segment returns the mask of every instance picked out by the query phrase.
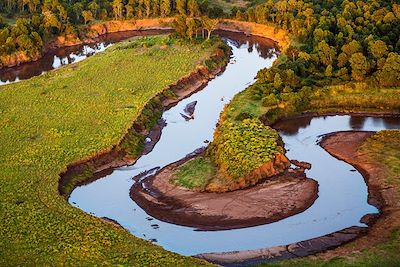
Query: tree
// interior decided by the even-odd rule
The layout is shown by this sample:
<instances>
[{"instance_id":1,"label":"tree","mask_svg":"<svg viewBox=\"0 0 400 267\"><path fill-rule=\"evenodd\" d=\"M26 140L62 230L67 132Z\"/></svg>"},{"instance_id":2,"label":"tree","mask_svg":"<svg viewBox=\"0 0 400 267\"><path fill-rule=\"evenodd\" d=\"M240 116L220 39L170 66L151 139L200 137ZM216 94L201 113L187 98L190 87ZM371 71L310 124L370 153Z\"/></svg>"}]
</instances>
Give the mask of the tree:
<instances>
[{"instance_id":1,"label":"tree","mask_svg":"<svg viewBox=\"0 0 400 267\"><path fill-rule=\"evenodd\" d=\"M254 7L253 9L252 7L248 9L247 12L247 20L251 22L255 22L256 21Z\"/></svg>"},{"instance_id":2,"label":"tree","mask_svg":"<svg viewBox=\"0 0 400 267\"><path fill-rule=\"evenodd\" d=\"M144 0L144 4L145 14L147 18L150 17L151 13L151 0Z\"/></svg>"},{"instance_id":3,"label":"tree","mask_svg":"<svg viewBox=\"0 0 400 267\"><path fill-rule=\"evenodd\" d=\"M400 55L392 52L388 56L384 65L381 71L379 71L377 76L378 78L379 83L383 86L399 86L400 84Z\"/></svg>"},{"instance_id":4,"label":"tree","mask_svg":"<svg viewBox=\"0 0 400 267\"><path fill-rule=\"evenodd\" d=\"M334 48L330 46L323 40L324 41L319 42L318 47L317 45L318 54L320 61L324 66L332 65L334 61L336 52Z\"/></svg>"},{"instance_id":5,"label":"tree","mask_svg":"<svg viewBox=\"0 0 400 267\"><path fill-rule=\"evenodd\" d=\"M359 52L352 55L349 61L350 63L352 72L351 73L353 79L357 81L361 81L365 79L365 75L367 74L369 68L368 63L366 58L363 54Z\"/></svg>"},{"instance_id":6,"label":"tree","mask_svg":"<svg viewBox=\"0 0 400 267\"><path fill-rule=\"evenodd\" d=\"M260 5L256 6L255 14L256 20L256 22L261 24L266 22L266 11L264 6Z\"/></svg>"},{"instance_id":7,"label":"tree","mask_svg":"<svg viewBox=\"0 0 400 267\"><path fill-rule=\"evenodd\" d=\"M217 19L211 19L205 16L205 17L202 18L202 21L204 28L207 32L207 40L209 40L211 35L212 31L214 31L219 22Z\"/></svg>"},{"instance_id":8,"label":"tree","mask_svg":"<svg viewBox=\"0 0 400 267\"><path fill-rule=\"evenodd\" d=\"M113 7L114 18L117 19L121 19L123 15L123 5L122 0L113 0L112 9Z\"/></svg>"},{"instance_id":9,"label":"tree","mask_svg":"<svg viewBox=\"0 0 400 267\"><path fill-rule=\"evenodd\" d=\"M171 7L170 0L161 0L160 7L160 13L161 17L165 17L169 15L170 15L171 11Z\"/></svg>"},{"instance_id":10,"label":"tree","mask_svg":"<svg viewBox=\"0 0 400 267\"><path fill-rule=\"evenodd\" d=\"M196 23L195 19L193 17L189 17L186 19L187 31L186 30L187 37L191 40L192 40L194 33L197 31L196 26L197 26Z\"/></svg>"},{"instance_id":11,"label":"tree","mask_svg":"<svg viewBox=\"0 0 400 267\"><path fill-rule=\"evenodd\" d=\"M185 38L187 33L187 27L186 20L186 16L182 15L178 15L173 22L173 25L177 34L181 37Z\"/></svg>"},{"instance_id":12,"label":"tree","mask_svg":"<svg viewBox=\"0 0 400 267\"><path fill-rule=\"evenodd\" d=\"M92 12L87 10L86 10L82 12L82 16L84 20L84 24L86 24L94 19L93 16Z\"/></svg>"},{"instance_id":13,"label":"tree","mask_svg":"<svg viewBox=\"0 0 400 267\"><path fill-rule=\"evenodd\" d=\"M131 4L127 3L129 4L125 5L126 17L129 19L134 17L134 8Z\"/></svg>"},{"instance_id":14,"label":"tree","mask_svg":"<svg viewBox=\"0 0 400 267\"><path fill-rule=\"evenodd\" d=\"M160 14L160 4L159 0L152 0L152 14L154 17L158 17Z\"/></svg>"},{"instance_id":15,"label":"tree","mask_svg":"<svg viewBox=\"0 0 400 267\"><path fill-rule=\"evenodd\" d=\"M378 41L370 42L369 45L369 49L374 59L379 59L386 56L388 53L388 48L385 42L384 42L380 40L376 40Z\"/></svg>"},{"instance_id":16,"label":"tree","mask_svg":"<svg viewBox=\"0 0 400 267\"><path fill-rule=\"evenodd\" d=\"M276 73L274 77L274 86L277 90L278 89L282 86L282 81L281 77L279 73Z\"/></svg>"},{"instance_id":17,"label":"tree","mask_svg":"<svg viewBox=\"0 0 400 267\"><path fill-rule=\"evenodd\" d=\"M333 73L333 69L332 65L328 65L325 71L325 76L329 78L330 77L332 77Z\"/></svg>"},{"instance_id":18,"label":"tree","mask_svg":"<svg viewBox=\"0 0 400 267\"><path fill-rule=\"evenodd\" d=\"M304 52L299 52L298 57L303 60L305 61L309 61L311 58L311 57L308 53Z\"/></svg>"},{"instance_id":19,"label":"tree","mask_svg":"<svg viewBox=\"0 0 400 267\"><path fill-rule=\"evenodd\" d=\"M245 20L246 20L246 16L245 18L246 15L241 12L241 10L238 10L235 16L235 19L240 21Z\"/></svg>"},{"instance_id":20,"label":"tree","mask_svg":"<svg viewBox=\"0 0 400 267\"><path fill-rule=\"evenodd\" d=\"M178 14L182 15L186 15L186 0L176 0L176 9L178 12Z\"/></svg>"},{"instance_id":21,"label":"tree","mask_svg":"<svg viewBox=\"0 0 400 267\"><path fill-rule=\"evenodd\" d=\"M29 0L28 3L28 7L31 14L32 12L32 14L36 12L37 10L38 5L40 4L40 0Z\"/></svg>"},{"instance_id":22,"label":"tree","mask_svg":"<svg viewBox=\"0 0 400 267\"><path fill-rule=\"evenodd\" d=\"M97 3L96 1L92 1L88 6L88 7L92 13L92 14L94 17L98 17L98 14L100 7Z\"/></svg>"},{"instance_id":23,"label":"tree","mask_svg":"<svg viewBox=\"0 0 400 267\"><path fill-rule=\"evenodd\" d=\"M55 14L50 11L48 11L43 14L44 16L43 21L43 25L45 29L46 35L49 35L57 32L60 28L61 27L60 22Z\"/></svg>"},{"instance_id":24,"label":"tree","mask_svg":"<svg viewBox=\"0 0 400 267\"><path fill-rule=\"evenodd\" d=\"M199 7L197 1L198 0L188 0L187 5L189 16L195 17L200 16L200 12Z\"/></svg>"}]
</instances>

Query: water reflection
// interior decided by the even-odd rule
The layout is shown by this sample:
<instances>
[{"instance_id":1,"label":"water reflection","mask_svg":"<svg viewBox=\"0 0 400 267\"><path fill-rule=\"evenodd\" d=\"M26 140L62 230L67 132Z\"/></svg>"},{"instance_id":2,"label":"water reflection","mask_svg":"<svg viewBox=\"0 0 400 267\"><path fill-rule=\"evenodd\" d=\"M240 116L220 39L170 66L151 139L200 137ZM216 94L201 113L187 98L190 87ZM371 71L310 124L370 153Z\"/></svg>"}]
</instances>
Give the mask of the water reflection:
<instances>
[{"instance_id":1,"label":"water reflection","mask_svg":"<svg viewBox=\"0 0 400 267\"><path fill-rule=\"evenodd\" d=\"M299 131L301 129L305 128L309 126L312 119L312 117L308 116L304 117L300 117L295 119L296 120L291 120L291 123L283 123L283 122L279 124L279 130L283 133L290 136L291 135L296 135Z\"/></svg>"},{"instance_id":2,"label":"water reflection","mask_svg":"<svg viewBox=\"0 0 400 267\"><path fill-rule=\"evenodd\" d=\"M358 116L352 116L349 121L350 125L350 127L356 130L362 129L364 124L366 120L366 117Z\"/></svg>"}]
</instances>

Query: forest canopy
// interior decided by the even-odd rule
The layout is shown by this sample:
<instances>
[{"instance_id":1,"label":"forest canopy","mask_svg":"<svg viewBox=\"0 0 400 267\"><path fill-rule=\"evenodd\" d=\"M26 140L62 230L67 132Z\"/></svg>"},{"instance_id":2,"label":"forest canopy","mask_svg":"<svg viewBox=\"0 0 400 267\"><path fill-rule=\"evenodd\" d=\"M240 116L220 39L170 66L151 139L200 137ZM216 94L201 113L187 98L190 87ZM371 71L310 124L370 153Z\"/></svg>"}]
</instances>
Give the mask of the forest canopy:
<instances>
[{"instance_id":1,"label":"forest canopy","mask_svg":"<svg viewBox=\"0 0 400 267\"><path fill-rule=\"evenodd\" d=\"M73 34L77 33L77 25L86 24L98 20L102 21L113 19L117 20L165 17L178 15L185 16L198 16L201 14L209 14L211 17L213 10L208 8L207 1L202 2L195 0L81 0L0 0L0 12L2 16L0 19L0 56L12 54L18 52L23 52L30 56L36 55L42 51L43 43L47 40L55 36ZM6 24L6 19L16 21L11 25Z\"/></svg>"}]
</instances>

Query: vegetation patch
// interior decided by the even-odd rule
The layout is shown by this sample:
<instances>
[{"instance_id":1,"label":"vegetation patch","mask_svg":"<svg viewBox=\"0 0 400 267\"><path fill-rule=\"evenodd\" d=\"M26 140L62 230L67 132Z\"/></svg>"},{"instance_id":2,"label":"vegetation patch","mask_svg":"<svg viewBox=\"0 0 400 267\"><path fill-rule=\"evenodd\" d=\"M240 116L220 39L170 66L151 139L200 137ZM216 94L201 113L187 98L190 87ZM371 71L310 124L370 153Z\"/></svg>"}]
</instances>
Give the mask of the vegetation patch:
<instances>
[{"instance_id":1,"label":"vegetation patch","mask_svg":"<svg viewBox=\"0 0 400 267\"><path fill-rule=\"evenodd\" d=\"M278 144L279 134L271 128L262 124L258 119L244 119L243 121L237 122L226 120L223 121L215 132L214 139L210 148L212 151L212 158L218 167L220 172L225 176L235 179L246 176L266 163L272 161L278 153L284 153L284 149Z\"/></svg>"},{"instance_id":2,"label":"vegetation patch","mask_svg":"<svg viewBox=\"0 0 400 267\"><path fill-rule=\"evenodd\" d=\"M380 162L386 167L386 171L385 175L388 183L396 187L400 197L400 130L384 130L386 131L381 131L375 134L370 138L366 140L360 149L360 152L366 153L371 161L376 162Z\"/></svg>"},{"instance_id":3,"label":"vegetation patch","mask_svg":"<svg viewBox=\"0 0 400 267\"><path fill-rule=\"evenodd\" d=\"M0 87L0 183L0 212L1 216L0 229L0 266L25 265L31 263L35 265L95 265L99 263L103 265L134 265L138 266L151 265L173 266L184 265L201 265L206 263L168 252L123 230L72 207L58 194L59 174L66 170L67 165L109 151L114 145L118 144L131 126L137 120L149 101L183 77L196 70L198 65L215 53L216 46L205 48L198 44L173 44L165 46L165 40L169 38L160 36L150 39L157 43L150 47L119 49L123 44L118 44L77 64L70 65L31 79ZM82 182L92 172L88 169L76 177L76 181ZM132 147L137 148L140 143L135 137L130 139ZM72 186L68 186L63 189L69 192ZM150 113L145 116L154 118ZM144 42L138 38L137 42Z\"/></svg>"},{"instance_id":4,"label":"vegetation patch","mask_svg":"<svg viewBox=\"0 0 400 267\"><path fill-rule=\"evenodd\" d=\"M186 188L195 190L204 191L209 183L216 173L216 169L212 162L207 158L203 157L199 157L185 163L185 164L181 166L175 171L174 176L172 182L178 185L182 186Z\"/></svg>"}]
</instances>

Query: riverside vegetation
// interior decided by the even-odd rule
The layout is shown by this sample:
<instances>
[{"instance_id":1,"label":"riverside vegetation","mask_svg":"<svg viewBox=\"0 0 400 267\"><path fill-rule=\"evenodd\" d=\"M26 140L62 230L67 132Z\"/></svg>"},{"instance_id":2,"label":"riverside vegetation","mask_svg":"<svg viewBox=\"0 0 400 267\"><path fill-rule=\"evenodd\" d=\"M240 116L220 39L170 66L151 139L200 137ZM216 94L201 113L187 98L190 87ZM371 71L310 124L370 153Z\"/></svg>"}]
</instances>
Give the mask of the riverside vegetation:
<instances>
[{"instance_id":1,"label":"riverside vegetation","mask_svg":"<svg viewBox=\"0 0 400 267\"><path fill-rule=\"evenodd\" d=\"M126 231L72 207L58 192L59 174L65 170L68 164L108 151L112 146L118 143L151 99L184 76L194 71L216 52L219 42L193 43L185 43L170 37L150 37L142 39L136 39L115 45L103 53L93 56L82 62L18 83L1 87L0 92L0 167L1 194L0 212L1 216L0 229L0 265L52 265L56 264L79 265L92 265L100 262L104 265L126 264L131 265L190 265L205 264L200 261L186 258L163 250L159 247L133 236ZM124 66L123 70L116 66Z\"/></svg>"}]
</instances>

